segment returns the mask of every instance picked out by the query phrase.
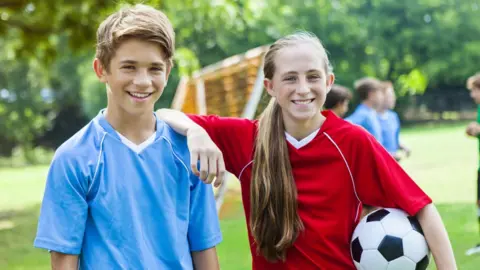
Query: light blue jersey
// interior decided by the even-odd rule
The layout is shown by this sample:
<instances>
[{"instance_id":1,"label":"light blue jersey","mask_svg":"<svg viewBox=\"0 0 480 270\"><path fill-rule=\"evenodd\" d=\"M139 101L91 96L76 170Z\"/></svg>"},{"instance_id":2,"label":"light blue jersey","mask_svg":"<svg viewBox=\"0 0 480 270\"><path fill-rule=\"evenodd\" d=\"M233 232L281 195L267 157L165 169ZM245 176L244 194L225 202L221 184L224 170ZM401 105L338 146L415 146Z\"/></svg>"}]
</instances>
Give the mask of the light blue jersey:
<instances>
[{"instance_id":1,"label":"light blue jersey","mask_svg":"<svg viewBox=\"0 0 480 270\"><path fill-rule=\"evenodd\" d=\"M400 120L397 113L391 110L388 110L383 113L379 115L379 121L381 126L382 132L382 137L383 141L382 143L384 147L388 152L392 154L396 153L399 149Z\"/></svg>"},{"instance_id":2,"label":"light blue jersey","mask_svg":"<svg viewBox=\"0 0 480 270\"><path fill-rule=\"evenodd\" d=\"M101 112L98 116L61 146L56 152L49 171L39 221L37 234L34 244L37 247L68 254L79 254L80 269L193 269L191 251L199 251L213 247L220 243L222 238L212 189L210 185L203 184L189 169L189 154L185 137L178 134L163 122L158 119L155 141L137 154L123 143L116 132L106 120Z\"/></svg>"},{"instance_id":3,"label":"light blue jersey","mask_svg":"<svg viewBox=\"0 0 480 270\"><path fill-rule=\"evenodd\" d=\"M363 127L364 128L377 139L378 142L383 143L382 132L377 113L374 109L367 106L363 104L359 104L355 110L350 116L344 119L352 123Z\"/></svg>"}]
</instances>

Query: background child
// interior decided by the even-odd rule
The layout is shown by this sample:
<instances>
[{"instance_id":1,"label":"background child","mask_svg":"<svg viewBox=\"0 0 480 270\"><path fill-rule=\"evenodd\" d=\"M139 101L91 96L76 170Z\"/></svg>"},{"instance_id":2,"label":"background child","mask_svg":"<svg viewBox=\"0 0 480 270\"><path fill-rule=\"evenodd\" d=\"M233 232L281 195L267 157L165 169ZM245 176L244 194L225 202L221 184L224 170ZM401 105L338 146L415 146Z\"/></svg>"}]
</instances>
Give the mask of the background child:
<instances>
[{"instance_id":1,"label":"background child","mask_svg":"<svg viewBox=\"0 0 480 270\"><path fill-rule=\"evenodd\" d=\"M398 150L402 150L407 158L411 154L410 150L404 145L400 143L400 133L401 125L400 120L398 114L394 111L396 100L396 95L394 90L393 85L390 81L385 81L387 82L383 82L384 88L384 101L378 113L378 116L382 132L382 144L385 148L397 161L401 160L403 155Z\"/></svg>"},{"instance_id":2,"label":"background child","mask_svg":"<svg viewBox=\"0 0 480 270\"><path fill-rule=\"evenodd\" d=\"M470 90L470 95L473 100L477 105L478 110L477 115L477 122L472 122L468 125L466 129L466 133L468 136L475 137L479 139L479 150L480 148L480 73L478 73L468 78L467 83L467 89ZM477 216L479 224L480 229L480 164L477 171ZM480 242L477 246L467 251L467 255L471 255L475 253L480 253Z\"/></svg>"},{"instance_id":3,"label":"background child","mask_svg":"<svg viewBox=\"0 0 480 270\"><path fill-rule=\"evenodd\" d=\"M350 91L347 87L336 84L334 84L328 94L327 94L324 106L325 109L330 110L336 114L337 116L342 117L346 114L349 108L349 103L352 98L352 95Z\"/></svg>"},{"instance_id":4,"label":"background child","mask_svg":"<svg viewBox=\"0 0 480 270\"><path fill-rule=\"evenodd\" d=\"M361 102L352 114L346 118L347 121L361 126L367 130L371 134L381 143L383 142L382 136L382 132L378 117L377 111L380 109L384 102L383 91L383 86L381 82L374 78L367 77L359 80L354 83L354 87Z\"/></svg>"}]
</instances>

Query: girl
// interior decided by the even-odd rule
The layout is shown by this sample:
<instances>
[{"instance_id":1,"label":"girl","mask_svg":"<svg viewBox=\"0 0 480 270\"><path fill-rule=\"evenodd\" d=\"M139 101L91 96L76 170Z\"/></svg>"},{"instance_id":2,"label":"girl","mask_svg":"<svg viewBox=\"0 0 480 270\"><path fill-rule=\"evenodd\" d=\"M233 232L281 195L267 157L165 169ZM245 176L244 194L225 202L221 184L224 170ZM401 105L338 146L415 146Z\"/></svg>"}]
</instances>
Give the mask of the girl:
<instances>
[{"instance_id":1,"label":"girl","mask_svg":"<svg viewBox=\"0 0 480 270\"><path fill-rule=\"evenodd\" d=\"M264 59L265 87L272 99L258 121L253 121L246 119L191 115L187 117L181 112L163 109L157 113L177 131L187 136L191 152L192 169L196 171L196 163L200 160L201 178L210 180L217 172L223 173L223 158L227 170L240 179L244 209L247 221L253 269L355 269L350 253L349 245L354 228L359 220L362 204L398 208L418 217L436 262L438 269L456 269L452 249L440 216L428 197L374 138L363 129L339 118L331 112L321 112L327 94L334 81L334 75L325 50L321 43L315 36L305 33L299 33L279 39L271 46ZM217 151L210 139L217 145L223 156Z\"/></svg>"}]
</instances>

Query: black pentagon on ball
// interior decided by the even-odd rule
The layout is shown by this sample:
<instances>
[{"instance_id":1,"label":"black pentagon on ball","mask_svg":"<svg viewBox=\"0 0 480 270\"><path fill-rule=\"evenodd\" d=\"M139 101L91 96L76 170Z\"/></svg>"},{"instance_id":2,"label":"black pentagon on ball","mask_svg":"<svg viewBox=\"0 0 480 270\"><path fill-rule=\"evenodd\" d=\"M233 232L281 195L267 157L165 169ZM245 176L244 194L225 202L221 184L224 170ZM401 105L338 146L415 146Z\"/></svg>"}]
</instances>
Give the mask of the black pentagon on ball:
<instances>
[{"instance_id":1,"label":"black pentagon on ball","mask_svg":"<svg viewBox=\"0 0 480 270\"><path fill-rule=\"evenodd\" d=\"M378 250L382 255L388 262L392 261L404 255L403 248L403 243L401 238L396 237L388 235L383 238L378 248Z\"/></svg>"},{"instance_id":2,"label":"black pentagon on ball","mask_svg":"<svg viewBox=\"0 0 480 270\"><path fill-rule=\"evenodd\" d=\"M422 228L416 217L409 216L408 218L413 229L423 235L424 235Z\"/></svg>"},{"instance_id":3,"label":"black pentagon on ball","mask_svg":"<svg viewBox=\"0 0 480 270\"><path fill-rule=\"evenodd\" d=\"M429 258L428 253L421 261L417 263L416 268L415 270L426 270L429 264Z\"/></svg>"},{"instance_id":4,"label":"black pentagon on ball","mask_svg":"<svg viewBox=\"0 0 480 270\"><path fill-rule=\"evenodd\" d=\"M380 209L374 212L369 215L368 214L367 221L365 222L369 222L380 221L391 212L387 211L389 210L384 209Z\"/></svg>"},{"instance_id":5,"label":"black pentagon on ball","mask_svg":"<svg viewBox=\"0 0 480 270\"><path fill-rule=\"evenodd\" d=\"M356 262L360 263L362 252L363 254L363 249L361 245L358 237L352 241L351 245L351 249L353 258Z\"/></svg>"}]
</instances>

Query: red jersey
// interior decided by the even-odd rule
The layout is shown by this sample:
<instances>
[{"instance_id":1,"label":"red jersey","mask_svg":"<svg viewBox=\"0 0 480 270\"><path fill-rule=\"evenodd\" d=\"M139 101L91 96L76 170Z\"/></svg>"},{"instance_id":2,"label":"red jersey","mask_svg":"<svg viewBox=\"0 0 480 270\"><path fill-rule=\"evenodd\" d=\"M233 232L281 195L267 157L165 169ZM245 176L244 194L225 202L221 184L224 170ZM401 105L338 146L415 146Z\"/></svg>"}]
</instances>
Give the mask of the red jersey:
<instances>
[{"instance_id":1,"label":"red jersey","mask_svg":"<svg viewBox=\"0 0 480 270\"><path fill-rule=\"evenodd\" d=\"M344 269L355 269L349 247L352 234L359 219L362 203L369 205L402 209L413 216L421 209L431 202L430 198L424 193L391 156L369 133L362 128L347 122L327 110L323 115L327 118L314 139L304 146L298 149L288 142L289 156L298 193L298 213L305 227L292 247L288 249L285 262L271 263L256 253L256 247L249 227L248 232L252 258L252 266L254 270L273 269L277 270ZM258 122L245 119L211 116L189 115L191 119L204 128L223 153L227 171L232 173L240 180L244 210L248 226L250 217L250 188L255 139Z\"/></svg>"}]
</instances>

